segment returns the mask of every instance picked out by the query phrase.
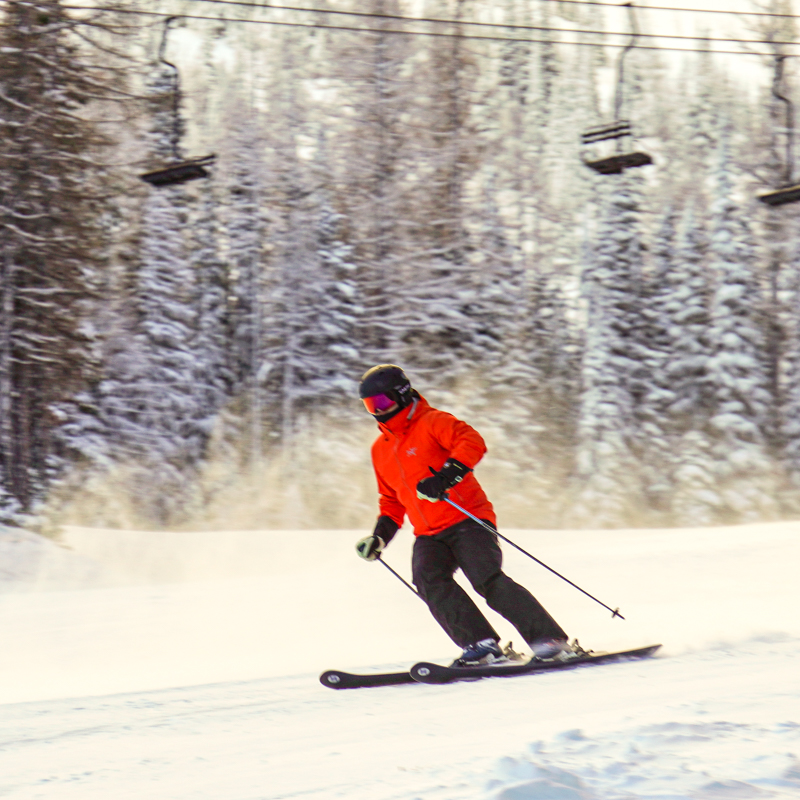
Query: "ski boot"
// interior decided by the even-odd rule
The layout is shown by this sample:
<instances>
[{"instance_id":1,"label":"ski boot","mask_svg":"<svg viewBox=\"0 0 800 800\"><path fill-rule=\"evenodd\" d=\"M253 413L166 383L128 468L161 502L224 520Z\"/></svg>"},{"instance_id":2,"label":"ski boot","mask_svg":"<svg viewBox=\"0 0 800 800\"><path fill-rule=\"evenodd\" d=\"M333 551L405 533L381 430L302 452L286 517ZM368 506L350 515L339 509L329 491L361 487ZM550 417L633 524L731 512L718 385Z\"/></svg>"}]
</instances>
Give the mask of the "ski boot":
<instances>
[{"instance_id":1,"label":"ski boot","mask_svg":"<svg viewBox=\"0 0 800 800\"><path fill-rule=\"evenodd\" d=\"M569 644L567 639L557 638L541 638L533 641L529 643L534 660L565 660L576 655L572 648Z\"/></svg>"},{"instance_id":2,"label":"ski boot","mask_svg":"<svg viewBox=\"0 0 800 800\"><path fill-rule=\"evenodd\" d=\"M466 667L499 663L507 660L506 656L496 640L492 639L485 639L473 644L467 645L464 649L460 657L453 662L451 666L456 667Z\"/></svg>"}]
</instances>

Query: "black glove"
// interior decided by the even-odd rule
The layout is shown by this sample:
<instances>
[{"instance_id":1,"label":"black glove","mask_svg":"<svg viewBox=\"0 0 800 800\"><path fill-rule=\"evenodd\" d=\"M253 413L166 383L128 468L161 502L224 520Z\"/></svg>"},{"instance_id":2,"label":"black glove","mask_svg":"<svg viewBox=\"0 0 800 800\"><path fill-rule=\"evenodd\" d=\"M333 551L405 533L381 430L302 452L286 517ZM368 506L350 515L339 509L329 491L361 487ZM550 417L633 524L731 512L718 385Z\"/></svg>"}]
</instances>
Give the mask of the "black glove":
<instances>
[{"instance_id":1,"label":"black glove","mask_svg":"<svg viewBox=\"0 0 800 800\"><path fill-rule=\"evenodd\" d=\"M359 556L369 561L376 560L380 555L382 551L390 542L400 527L394 520L387 516L380 516L377 521L375 528L372 535L365 537L357 542L356 547Z\"/></svg>"},{"instance_id":2,"label":"black glove","mask_svg":"<svg viewBox=\"0 0 800 800\"><path fill-rule=\"evenodd\" d=\"M473 470L454 459L448 459L438 473L432 470L433 475L420 481L417 485L417 497L433 502L441 501L445 496L447 491L458 483L462 481L464 477Z\"/></svg>"}]
</instances>

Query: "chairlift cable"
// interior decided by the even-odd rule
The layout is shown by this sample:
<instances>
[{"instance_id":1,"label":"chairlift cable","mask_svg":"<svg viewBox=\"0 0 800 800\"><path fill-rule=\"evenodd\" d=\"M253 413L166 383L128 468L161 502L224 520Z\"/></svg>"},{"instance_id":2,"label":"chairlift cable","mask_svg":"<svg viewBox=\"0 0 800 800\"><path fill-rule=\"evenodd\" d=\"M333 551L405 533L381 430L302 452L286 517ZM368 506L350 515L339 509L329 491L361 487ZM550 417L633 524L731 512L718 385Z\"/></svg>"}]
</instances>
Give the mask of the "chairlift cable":
<instances>
[{"instance_id":1,"label":"chairlift cable","mask_svg":"<svg viewBox=\"0 0 800 800\"><path fill-rule=\"evenodd\" d=\"M277 10L312 13L318 15L335 15L389 20L403 22L477 27L482 28L537 31L545 33L566 33L616 37L627 37L629 33L612 31L513 24L397 15L327 9L315 9L303 7L270 5L266 6L241 0L194 0L199 2L250 7L268 11ZM183 18L258 24L269 24L316 28L351 30L370 32L421 35L448 36L468 39L492 38L463 34L439 34L420 31L403 31L346 27L264 20L217 17L183 14ZM800 46L800 41L795 42L770 39L766 40L746 39L730 37L692 36L677 34L661 34L639 33L640 38L662 39L722 43L763 44L793 46ZM165 13L92 7L92 9L123 13L169 16ZM547 40L541 43L587 44L596 46L625 47L628 45L605 43L552 42ZM529 41L539 44L538 40L519 39L508 37L497 37L496 41ZM86 6L65 6L63 8L81 10L90 8ZM673 49L663 47L640 49ZM615 4L608 4L618 8L625 7ZM652 7L636 6L640 9ZM682 49L675 48L679 53Z\"/></svg>"},{"instance_id":2,"label":"chairlift cable","mask_svg":"<svg viewBox=\"0 0 800 800\"><path fill-rule=\"evenodd\" d=\"M192 14L180 14L183 19L229 23L255 24L308 29L385 35L422 36L436 38L455 38L463 40L575 46L604 47L623 49L628 45L604 42L565 41L516 37L387 29L382 29L314 23L310 24L273 20L244 19ZM651 51L721 55L756 56L768 58L774 57L774 53L739 50L710 50L706 47L699 48L640 45L636 49ZM174 15L167 12L121 9L97 6L85 6L63 5L63 9L79 11L98 11L156 17L163 19ZM800 46L800 42L782 42L748 39L715 39L703 36L687 37L690 41L706 43L718 41L751 45L767 44L772 45ZM572 29L551 27L548 31L556 33L577 33ZM595 31L596 35L625 35L621 34L610 34L604 31ZM665 34L656 38L676 38ZM424 21L406 17L409 22ZM784 54L792 58L799 54Z\"/></svg>"},{"instance_id":3,"label":"chairlift cable","mask_svg":"<svg viewBox=\"0 0 800 800\"><path fill-rule=\"evenodd\" d=\"M627 33L567 28L560 28L512 23L461 20L432 17L412 17L396 14L354 11L328 8L316 8L271 4L267 6L248 0L196 0L194 1L217 5L250 8L269 11L276 10L316 14L334 15L408 22L459 25L468 25L473 27L494 28L513 30L526 30L548 32L568 32L615 36L627 36ZM640 33L639 37L660 38L668 38L723 42L736 42L742 40L716 37L652 34ZM739 14L800 19L800 15L776 14L753 12L714 11L710 13ZM572 5L599 5L621 9L625 4L606 2L588 2L588 0L567 0ZM674 12L688 12L694 10L676 8L645 6L636 6L640 10L658 10ZM790 42L774 42L778 44L793 44ZM548 0L553 3L561 0ZM694 11L704 11L702 8Z\"/></svg>"},{"instance_id":4,"label":"chairlift cable","mask_svg":"<svg viewBox=\"0 0 800 800\"><path fill-rule=\"evenodd\" d=\"M800 15L774 12L754 11L743 11L719 9L709 9L678 7L649 6L637 6L640 10L653 11L659 11L694 14L698 13L723 14L734 16L741 16L777 18L800 19ZM606 0L544 0L548 2L555 2L568 5L587 5L619 8L620 4ZM211 0L198 0L207 2Z\"/></svg>"}]
</instances>

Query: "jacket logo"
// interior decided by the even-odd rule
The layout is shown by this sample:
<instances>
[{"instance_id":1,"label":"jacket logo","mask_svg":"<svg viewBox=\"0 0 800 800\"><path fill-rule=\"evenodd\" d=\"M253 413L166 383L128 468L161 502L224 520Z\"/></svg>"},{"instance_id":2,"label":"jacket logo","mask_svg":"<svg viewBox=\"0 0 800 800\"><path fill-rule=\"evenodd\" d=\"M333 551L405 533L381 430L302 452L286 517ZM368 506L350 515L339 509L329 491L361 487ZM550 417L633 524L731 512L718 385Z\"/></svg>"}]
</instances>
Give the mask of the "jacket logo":
<instances>
[{"instance_id":1,"label":"jacket logo","mask_svg":"<svg viewBox=\"0 0 800 800\"><path fill-rule=\"evenodd\" d=\"M416 447L412 447L407 450L406 453L409 456L415 456L417 452L417 448Z\"/></svg>"}]
</instances>

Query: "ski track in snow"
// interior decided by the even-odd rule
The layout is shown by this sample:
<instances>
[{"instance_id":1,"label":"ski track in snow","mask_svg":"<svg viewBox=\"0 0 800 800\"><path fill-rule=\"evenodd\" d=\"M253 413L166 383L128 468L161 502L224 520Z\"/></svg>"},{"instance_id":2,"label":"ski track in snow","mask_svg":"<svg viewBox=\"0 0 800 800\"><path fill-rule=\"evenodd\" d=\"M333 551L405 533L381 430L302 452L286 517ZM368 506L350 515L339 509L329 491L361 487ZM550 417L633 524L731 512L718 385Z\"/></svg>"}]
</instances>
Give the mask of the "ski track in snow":
<instances>
[{"instance_id":1,"label":"ski track in snow","mask_svg":"<svg viewBox=\"0 0 800 800\"><path fill-rule=\"evenodd\" d=\"M663 656L648 660L596 666L555 673L440 686L412 685L337 692L321 687L316 676L325 667L355 668L365 653L347 646L356 629L374 652L394 659L373 669L398 669L411 663L395 660L400 651L446 659L452 647L430 633L407 591L358 561L342 561L343 576L309 563L299 568L284 554L253 578L252 547L247 569L236 577L152 583L133 571L126 581L102 579L94 559L89 570L76 553L55 552L64 583L51 563L45 583L31 584L32 569L21 568L22 582L6 583L0 597L0 627L6 643L0 655L0 797L24 800L139 800L327 800L334 797L355 800L730 800L800 797L800 621L796 622L800 589L793 579L800 545L793 526L780 524L693 532L640 532L634 548L629 532L580 532L568 543L576 573L583 553L609 571L624 550L626 564L604 591L624 597L635 641L609 642L610 646L653 643L653 625L667 632ZM297 602L296 616L276 604L288 585L315 585L336 611L302 628L311 606ZM595 620L596 611L565 601L564 614L574 628L612 639L621 623ZM298 645L280 631L287 621L303 649L266 669L261 640ZM318 557L334 568L351 533L327 535ZM18 536L17 543L41 565L50 546ZM694 569L709 577L704 585L674 583L679 571L685 581ZM623 581L635 568L649 570L648 592L641 590L640 578ZM596 549L598 535L609 545L605 563ZM15 552L0 530L0 554ZM675 600L665 610L660 579ZM91 588L75 590L76 569ZM230 660L211 658L219 649L233 652ZM324 644L324 654L314 651L312 635ZM100 553L84 542L89 557ZM272 612L258 617L262 604Z\"/></svg>"},{"instance_id":2,"label":"ski track in snow","mask_svg":"<svg viewBox=\"0 0 800 800\"><path fill-rule=\"evenodd\" d=\"M591 798L685 798L729 800L775 796L800 797L800 733L798 680L789 680L785 663L800 656L800 642L794 640L684 656L580 669L557 675L535 676L438 687L415 686L336 692L321 688L310 675L129 694L4 706L0 729L1 797L49 798L281 798L494 798L498 800L587 800ZM775 676L764 669L775 664Z\"/></svg>"}]
</instances>

